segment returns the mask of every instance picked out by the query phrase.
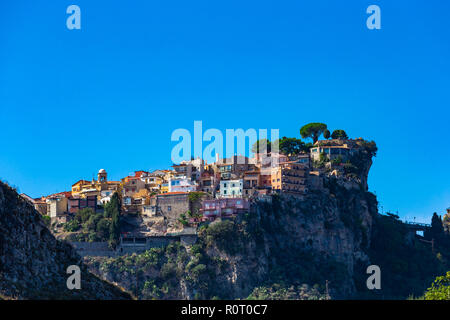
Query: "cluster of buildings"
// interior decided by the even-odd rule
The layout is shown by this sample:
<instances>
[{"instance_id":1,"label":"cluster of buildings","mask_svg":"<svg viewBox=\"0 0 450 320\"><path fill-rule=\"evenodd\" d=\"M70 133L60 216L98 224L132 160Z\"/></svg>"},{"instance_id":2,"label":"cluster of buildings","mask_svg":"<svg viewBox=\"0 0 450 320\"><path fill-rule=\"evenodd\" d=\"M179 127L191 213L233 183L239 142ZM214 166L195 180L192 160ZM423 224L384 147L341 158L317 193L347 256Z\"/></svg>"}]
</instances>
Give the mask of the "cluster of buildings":
<instances>
[{"instance_id":1,"label":"cluster of buildings","mask_svg":"<svg viewBox=\"0 0 450 320\"><path fill-rule=\"evenodd\" d=\"M101 212L104 205L110 201L113 194L118 193L122 201L122 213L130 215L141 215L147 217L162 217L174 221L184 214L189 223L232 217L249 209L250 200L259 199L269 199L272 193L285 193L302 197L308 192L308 188L315 184L320 174L312 169L312 161L317 160L321 153L331 158L338 156L345 158L353 154L356 147L351 140L341 141L326 140L325 145L318 140L310 152L291 156L280 153L257 153L251 158L239 155L224 159L216 157L216 161L210 164L199 158L181 162L166 170L138 171L117 181L109 181L107 172L103 169L99 170L96 179L78 181L72 185L71 191L58 193L37 199L33 199L23 194L26 199L30 201L41 214L49 216L53 221L64 222L81 209L90 208L95 212ZM193 202L190 195L194 192L198 194L197 202Z\"/></svg>"}]
</instances>

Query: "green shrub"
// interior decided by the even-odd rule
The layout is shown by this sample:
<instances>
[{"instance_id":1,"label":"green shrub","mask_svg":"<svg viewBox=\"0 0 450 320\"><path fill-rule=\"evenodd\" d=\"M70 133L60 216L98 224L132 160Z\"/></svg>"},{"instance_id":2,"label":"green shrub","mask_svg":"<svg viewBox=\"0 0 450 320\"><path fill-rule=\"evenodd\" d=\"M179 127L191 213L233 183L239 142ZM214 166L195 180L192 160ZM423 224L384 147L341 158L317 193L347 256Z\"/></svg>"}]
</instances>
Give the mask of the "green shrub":
<instances>
[{"instance_id":1,"label":"green shrub","mask_svg":"<svg viewBox=\"0 0 450 320\"><path fill-rule=\"evenodd\" d=\"M437 277L432 284L432 286L426 291L424 296L425 300L450 300L450 271L449 271L445 274L447 275Z\"/></svg>"}]
</instances>

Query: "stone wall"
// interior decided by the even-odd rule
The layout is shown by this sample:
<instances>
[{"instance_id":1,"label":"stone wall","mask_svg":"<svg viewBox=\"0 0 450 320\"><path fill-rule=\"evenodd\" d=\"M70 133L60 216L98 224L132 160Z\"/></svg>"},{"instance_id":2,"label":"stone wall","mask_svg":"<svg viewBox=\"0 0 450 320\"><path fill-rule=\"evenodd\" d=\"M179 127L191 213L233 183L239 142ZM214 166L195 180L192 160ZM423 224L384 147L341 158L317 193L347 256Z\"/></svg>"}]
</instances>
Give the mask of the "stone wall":
<instances>
[{"instance_id":1,"label":"stone wall","mask_svg":"<svg viewBox=\"0 0 450 320\"><path fill-rule=\"evenodd\" d=\"M143 252L152 248L160 248L166 246L171 243L181 241L185 245L193 245L197 239L197 235L187 234L186 235L172 236L157 236L147 237L144 242L123 242L114 250L110 248L107 242L70 242L80 256L116 257L122 255Z\"/></svg>"},{"instance_id":2,"label":"stone wall","mask_svg":"<svg viewBox=\"0 0 450 320\"><path fill-rule=\"evenodd\" d=\"M186 214L187 211L190 210L189 198L187 193L183 194L179 194L163 195L157 196L157 204L159 213L171 222L176 222L181 214Z\"/></svg>"},{"instance_id":3,"label":"stone wall","mask_svg":"<svg viewBox=\"0 0 450 320\"><path fill-rule=\"evenodd\" d=\"M117 255L115 251L114 250L110 248L107 242L71 242L71 244L75 249L80 256L97 256L110 257L114 257Z\"/></svg>"}]
</instances>

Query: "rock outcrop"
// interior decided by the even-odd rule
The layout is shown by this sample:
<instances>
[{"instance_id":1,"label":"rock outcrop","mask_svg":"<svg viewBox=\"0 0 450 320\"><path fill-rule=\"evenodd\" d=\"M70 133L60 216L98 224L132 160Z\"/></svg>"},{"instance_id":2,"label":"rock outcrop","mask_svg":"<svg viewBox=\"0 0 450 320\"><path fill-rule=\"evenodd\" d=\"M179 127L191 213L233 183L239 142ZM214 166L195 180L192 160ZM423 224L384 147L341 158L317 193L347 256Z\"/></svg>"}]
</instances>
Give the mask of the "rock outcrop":
<instances>
[{"instance_id":1,"label":"rock outcrop","mask_svg":"<svg viewBox=\"0 0 450 320\"><path fill-rule=\"evenodd\" d=\"M281 285L300 287L306 284L312 286L316 285L321 294L325 294L325 284L329 280L329 295L334 298L350 298L356 293L354 278L354 266L358 264L370 265L369 257L366 252L370 242L370 233L373 219L377 212L376 198L371 193L358 189L347 189L332 179L326 181L326 191L311 192L304 200L288 196L274 196L271 202L260 202L253 205L250 213L239 216L234 220L218 221L199 229L199 239L194 246L171 245L166 248L153 249L146 253L112 259L104 258L86 258L92 271L108 281L118 283L141 299L210 299L214 297L225 299L247 298L255 288L263 286Z\"/></svg>"},{"instance_id":2,"label":"rock outcrop","mask_svg":"<svg viewBox=\"0 0 450 320\"><path fill-rule=\"evenodd\" d=\"M20 197L15 190L0 181L0 296L12 299L127 299L131 298L127 293L88 272L87 268L81 263L81 259L69 244L56 239L47 228L40 215L31 205ZM69 265L79 265L81 270L81 290L68 290L66 283L69 276L66 272Z\"/></svg>"}]
</instances>

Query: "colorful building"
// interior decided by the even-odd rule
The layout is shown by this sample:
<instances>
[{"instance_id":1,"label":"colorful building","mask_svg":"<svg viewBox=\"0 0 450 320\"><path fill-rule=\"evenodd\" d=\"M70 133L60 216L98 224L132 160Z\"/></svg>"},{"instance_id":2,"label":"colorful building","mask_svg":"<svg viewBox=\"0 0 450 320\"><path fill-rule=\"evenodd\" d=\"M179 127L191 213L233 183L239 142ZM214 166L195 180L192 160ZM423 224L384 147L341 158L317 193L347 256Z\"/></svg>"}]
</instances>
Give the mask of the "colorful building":
<instances>
[{"instance_id":1,"label":"colorful building","mask_svg":"<svg viewBox=\"0 0 450 320\"><path fill-rule=\"evenodd\" d=\"M68 210L68 200L71 196L71 192L62 192L60 193L53 194L51 195L46 197L47 208L47 212L48 216L53 219L57 218L62 215L67 214Z\"/></svg>"},{"instance_id":2,"label":"colorful building","mask_svg":"<svg viewBox=\"0 0 450 320\"><path fill-rule=\"evenodd\" d=\"M280 192L302 194L307 191L307 179L309 168L304 164L293 161L291 162L286 162L282 163L277 167L272 169L272 173L271 177L272 181L272 190Z\"/></svg>"},{"instance_id":3,"label":"colorful building","mask_svg":"<svg viewBox=\"0 0 450 320\"><path fill-rule=\"evenodd\" d=\"M73 185L72 186L72 197L80 197L84 198L88 196L96 195L99 199L101 197L100 192L106 190L118 190L119 186L120 186L120 182L116 181L108 181L107 177L107 173L104 169L100 169L97 175L97 180L88 181L86 180L80 180Z\"/></svg>"},{"instance_id":4,"label":"colorful building","mask_svg":"<svg viewBox=\"0 0 450 320\"><path fill-rule=\"evenodd\" d=\"M168 184L169 190L169 192L191 192L196 191L198 186L195 182L188 178L184 176L177 176L170 179Z\"/></svg>"},{"instance_id":5,"label":"colorful building","mask_svg":"<svg viewBox=\"0 0 450 320\"><path fill-rule=\"evenodd\" d=\"M76 197L78 198L72 197L68 198L68 211L71 213L77 213L79 210L89 208L93 210L95 212L97 212L97 197L96 195L92 195L85 198Z\"/></svg>"},{"instance_id":6,"label":"colorful building","mask_svg":"<svg viewBox=\"0 0 450 320\"><path fill-rule=\"evenodd\" d=\"M243 179L238 179L236 180L221 180L220 183L220 197L223 198L227 198L242 197L243 189Z\"/></svg>"},{"instance_id":7,"label":"colorful building","mask_svg":"<svg viewBox=\"0 0 450 320\"><path fill-rule=\"evenodd\" d=\"M312 160L316 161L320 161L320 155L323 154L329 159L332 160L337 158L341 158L343 162L347 160L357 151L357 145L354 140L348 140L333 139L329 140L320 140L315 143L313 147L310 151Z\"/></svg>"},{"instance_id":8,"label":"colorful building","mask_svg":"<svg viewBox=\"0 0 450 320\"><path fill-rule=\"evenodd\" d=\"M225 218L232 217L242 212L247 212L250 206L248 200L243 198L224 198L220 199L205 200L203 201L201 211L205 220L209 220L211 221L217 218Z\"/></svg>"},{"instance_id":9,"label":"colorful building","mask_svg":"<svg viewBox=\"0 0 450 320\"><path fill-rule=\"evenodd\" d=\"M243 178L243 196L245 197L249 197L253 195L256 189L260 187L260 174L259 170L251 170L253 171L248 171L244 173Z\"/></svg>"}]
</instances>

